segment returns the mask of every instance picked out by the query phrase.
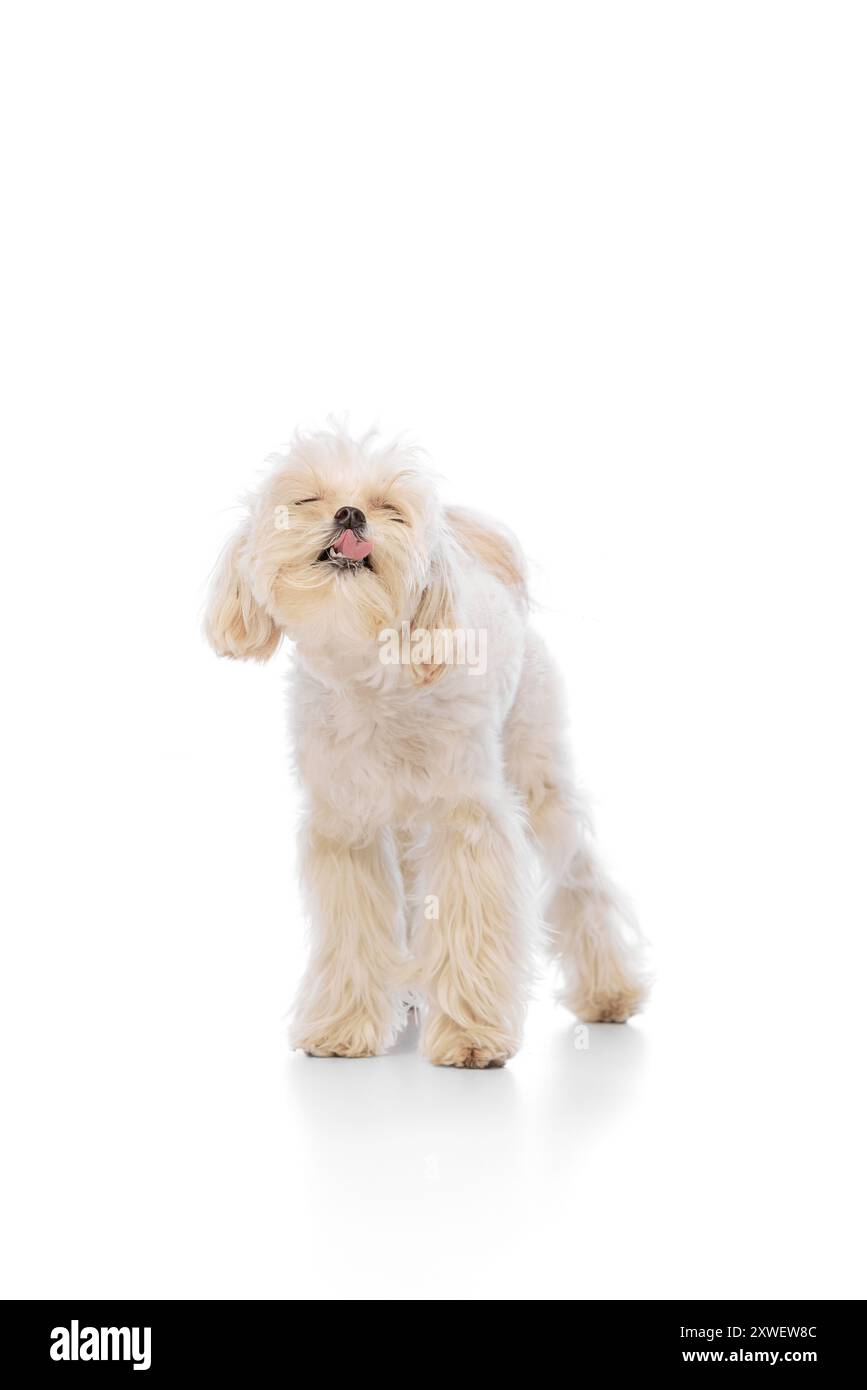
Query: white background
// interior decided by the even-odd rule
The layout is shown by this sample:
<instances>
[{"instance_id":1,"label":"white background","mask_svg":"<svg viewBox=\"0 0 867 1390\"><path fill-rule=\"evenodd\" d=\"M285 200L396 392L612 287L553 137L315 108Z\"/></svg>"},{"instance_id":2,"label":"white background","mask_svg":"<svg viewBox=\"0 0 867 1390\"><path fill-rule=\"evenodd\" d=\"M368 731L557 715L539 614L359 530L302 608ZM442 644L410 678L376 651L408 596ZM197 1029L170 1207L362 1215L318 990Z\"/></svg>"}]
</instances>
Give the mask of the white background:
<instances>
[{"instance_id":1,"label":"white background","mask_svg":"<svg viewBox=\"0 0 867 1390\"><path fill-rule=\"evenodd\" d=\"M378 3L80 3L7 3L2 19L2 449L4 912L2 991L2 1291L7 1296L411 1298L864 1297L865 697L865 19L862 5L835 3ZM266 668L217 662L198 635L205 579L265 456L294 430L344 409L358 428L410 429L449 480L450 497L494 512L519 530L534 564L538 617L568 675L578 764L595 800L602 847L652 938L658 982L651 1009L627 1028L593 1028L589 1051L575 1050L571 1020L540 990L521 1055L502 1073L441 1072L419 1061L409 1040L377 1061L313 1061L287 1052L284 1017L304 956L292 851L297 799L288 770L282 711L284 652Z\"/></svg>"}]
</instances>

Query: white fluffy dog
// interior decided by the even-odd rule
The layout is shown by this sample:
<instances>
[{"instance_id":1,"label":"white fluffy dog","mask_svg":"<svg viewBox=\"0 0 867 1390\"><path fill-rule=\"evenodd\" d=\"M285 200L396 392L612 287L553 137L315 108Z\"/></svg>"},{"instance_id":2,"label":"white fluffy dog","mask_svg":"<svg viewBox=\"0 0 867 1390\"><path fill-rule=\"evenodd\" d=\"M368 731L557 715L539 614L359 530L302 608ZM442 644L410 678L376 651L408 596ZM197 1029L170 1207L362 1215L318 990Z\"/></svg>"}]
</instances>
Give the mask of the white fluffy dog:
<instances>
[{"instance_id":1,"label":"white fluffy dog","mask_svg":"<svg viewBox=\"0 0 867 1390\"><path fill-rule=\"evenodd\" d=\"M503 1065L519 1046L532 975L534 934L558 957L565 1003L584 1021L625 1021L646 995L636 933L594 853L587 810L571 779L557 678L541 641L528 625L524 564L514 539L495 522L439 503L432 480L413 450L335 431L297 438L288 454L275 457L273 471L223 554L213 580L206 617L207 637L220 655L266 660L286 635L295 645L292 717L297 766L309 801L301 840L303 874L312 925L311 955L294 1010L293 1043L316 1056L365 1057L385 1052L401 1028L411 1003L422 1006L421 1052L435 1064L477 1068Z\"/></svg>"}]
</instances>

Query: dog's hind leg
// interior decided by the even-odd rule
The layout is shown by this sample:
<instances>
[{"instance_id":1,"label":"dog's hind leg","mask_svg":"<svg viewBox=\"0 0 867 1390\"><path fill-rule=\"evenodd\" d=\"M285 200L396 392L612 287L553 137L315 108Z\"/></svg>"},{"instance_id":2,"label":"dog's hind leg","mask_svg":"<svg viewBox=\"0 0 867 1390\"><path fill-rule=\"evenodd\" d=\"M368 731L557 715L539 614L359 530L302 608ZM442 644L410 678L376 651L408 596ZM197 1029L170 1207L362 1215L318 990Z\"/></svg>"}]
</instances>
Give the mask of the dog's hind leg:
<instances>
[{"instance_id":1,"label":"dog's hind leg","mask_svg":"<svg viewBox=\"0 0 867 1390\"><path fill-rule=\"evenodd\" d=\"M573 784L565 738L559 683L539 639L529 642L525 670L506 733L506 757L508 778L522 796L543 870L543 913L548 931L548 947L559 965L562 983L559 999L586 1022L623 1022L639 1009L647 996L647 979L642 961L641 939L631 912L603 869L596 852L588 808Z\"/></svg>"},{"instance_id":2,"label":"dog's hind leg","mask_svg":"<svg viewBox=\"0 0 867 1390\"><path fill-rule=\"evenodd\" d=\"M544 915L550 934L550 948L559 965L563 982L559 999L585 1022L624 1022L641 1007L647 995L647 983L642 964L640 941L632 913L606 874L596 853L586 809L576 794L551 789L534 811L530 820L546 876Z\"/></svg>"}]
</instances>

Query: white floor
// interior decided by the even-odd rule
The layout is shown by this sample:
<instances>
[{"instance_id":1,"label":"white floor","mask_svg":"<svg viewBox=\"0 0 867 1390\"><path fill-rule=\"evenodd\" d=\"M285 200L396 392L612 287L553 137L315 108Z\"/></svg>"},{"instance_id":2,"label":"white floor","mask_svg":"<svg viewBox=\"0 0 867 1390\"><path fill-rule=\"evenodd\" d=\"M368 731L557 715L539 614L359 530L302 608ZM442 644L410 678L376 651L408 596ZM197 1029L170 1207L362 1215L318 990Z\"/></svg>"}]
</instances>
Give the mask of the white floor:
<instances>
[{"instance_id":1,"label":"white floor","mask_svg":"<svg viewBox=\"0 0 867 1390\"><path fill-rule=\"evenodd\" d=\"M8 999L7 1022L17 1035L8 1076L3 1286L4 1296L383 1298L827 1297L864 1295L860 1027L831 1009L809 1018L787 988L766 1009L762 986L705 944L692 960L665 960L653 1006L639 1022L590 1028L586 1048L571 1019L544 996L532 1007L525 1049L504 1071L469 1073L434 1069L414 1055L412 1029L388 1058L355 1061L311 1059L286 1053L279 1010L300 957L284 916L268 877L244 909L240 858L197 909L163 904L159 881L142 881L140 911L153 915L152 939L123 932L111 946L111 923L82 922L76 934L28 943L27 989ZM179 829L179 807L166 816Z\"/></svg>"}]
</instances>

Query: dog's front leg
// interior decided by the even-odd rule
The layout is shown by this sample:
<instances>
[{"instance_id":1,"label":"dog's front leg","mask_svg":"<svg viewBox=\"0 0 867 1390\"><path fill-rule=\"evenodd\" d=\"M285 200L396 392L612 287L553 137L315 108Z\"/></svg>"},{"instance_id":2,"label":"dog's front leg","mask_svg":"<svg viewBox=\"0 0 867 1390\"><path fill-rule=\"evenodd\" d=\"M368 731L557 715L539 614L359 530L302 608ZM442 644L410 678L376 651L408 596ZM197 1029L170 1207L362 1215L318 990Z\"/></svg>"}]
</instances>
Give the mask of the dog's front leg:
<instances>
[{"instance_id":1,"label":"dog's front leg","mask_svg":"<svg viewBox=\"0 0 867 1390\"><path fill-rule=\"evenodd\" d=\"M301 836L302 877L308 901L312 930L311 956L295 1003L291 1036L293 1045L317 1056L365 1057L383 1053L393 1040L405 1017L404 988L406 965L401 943L403 934L403 901L395 850L389 833L379 830L362 843L353 843L324 832L311 818Z\"/></svg>"},{"instance_id":2,"label":"dog's front leg","mask_svg":"<svg viewBox=\"0 0 867 1390\"><path fill-rule=\"evenodd\" d=\"M421 982L427 1000L420 1049L434 1064L474 1068L502 1066L519 1047L529 989L530 969L529 937L533 919L532 872L523 826L505 788L500 799L465 800L443 806L425 848L423 864L425 915L419 943Z\"/></svg>"}]
</instances>

